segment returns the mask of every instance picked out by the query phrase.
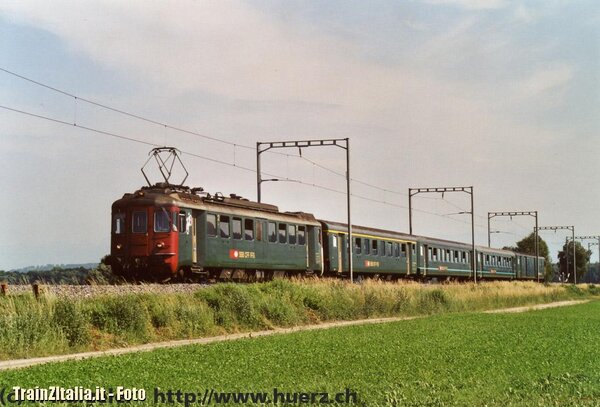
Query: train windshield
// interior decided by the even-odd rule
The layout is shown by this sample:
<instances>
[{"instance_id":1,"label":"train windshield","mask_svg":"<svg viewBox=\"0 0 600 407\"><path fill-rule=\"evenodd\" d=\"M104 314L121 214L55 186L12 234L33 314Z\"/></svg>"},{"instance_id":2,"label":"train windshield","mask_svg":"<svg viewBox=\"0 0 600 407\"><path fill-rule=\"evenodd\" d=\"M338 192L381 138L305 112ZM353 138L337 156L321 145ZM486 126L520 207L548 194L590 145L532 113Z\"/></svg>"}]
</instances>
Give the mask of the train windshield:
<instances>
[{"instance_id":1,"label":"train windshield","mask_svg":"<svg viewBox=\"0 0 600 407\"><path fill-rule=\"evenodd\" d=\"M160 210L157 210L154 215L154 232L169 232L171 228L171 220L170 213L164 208L160 208Z\"/></svg>"},{"instance_id":2,"label":"train windshield","mask_svg":"<svg viewBox=\"0 0 600 407\"><path fill-rule=\"evenodd\" d=\"M133 212L132 227L132 228L133 233L146 233L147 231L147 215L145 211L144 212L140 211L135 211L137 212Z\"/></svg>"}]
</instances>

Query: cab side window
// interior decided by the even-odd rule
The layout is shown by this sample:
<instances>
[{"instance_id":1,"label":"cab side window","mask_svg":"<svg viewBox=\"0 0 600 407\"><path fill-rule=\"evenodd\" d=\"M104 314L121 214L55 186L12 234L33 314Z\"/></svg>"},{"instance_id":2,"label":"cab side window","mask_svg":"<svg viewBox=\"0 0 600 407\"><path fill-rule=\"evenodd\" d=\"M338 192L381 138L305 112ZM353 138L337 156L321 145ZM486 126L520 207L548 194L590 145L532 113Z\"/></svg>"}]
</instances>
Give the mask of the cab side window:
<instances>
[{"instance_id":1,"label":"cab side window","mask_svg":"<svg viewBox=\"0 0 600 407\"><path fill-rule=\"evenodd\" d=\"M113 232L116 234L121 234L125 232L125 214L123 213L115 213L113 217Z\"/></svg>"},{"instance_id":2,"label":"cab side window","mask_svg":"<svg viewBox=\"0 0 600 407\"><path fill-rule=\"evenodd\" d=\"M180 233L186 233L187 227L186 213L184 212L180 212L178 215L178 229Z\"/></svg>"}]
</instances>

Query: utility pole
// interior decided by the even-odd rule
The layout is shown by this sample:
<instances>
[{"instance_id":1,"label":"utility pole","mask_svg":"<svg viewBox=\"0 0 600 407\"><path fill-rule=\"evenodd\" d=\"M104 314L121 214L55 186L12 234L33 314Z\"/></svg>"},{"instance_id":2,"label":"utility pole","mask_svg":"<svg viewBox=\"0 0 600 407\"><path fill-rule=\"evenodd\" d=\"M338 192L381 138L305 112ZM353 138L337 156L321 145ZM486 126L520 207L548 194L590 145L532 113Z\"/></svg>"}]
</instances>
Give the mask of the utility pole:
<instances>
[{"instance_id":1,"label":"utility pole","mask_svg":"<svg viewBox=\"0 0 600 407\"><path fill-rule=\"evenodd\" d=\"M475 243L474 220L474 194L473 185L468 187L443 187L421 188L409 188L409 233L413 235L412 220L412 197L421 193L442 193L442 195L446 192L462 192L470 195L471 208L470 212L459 212L462 214L471 214L471 224L472 246L471 264L472 268L474 282L477 283L477 275L476 260Z\"/></svg>"},{"instance_id":2,"label":"utility pole","mask_svg":"<svg viewBox=\"0 0 600 407\"><path fill-rule=\"evenodd\" d=\"M351 282L353 282L353 260L352 256L353 248L352 234L351 213L351 199L350 156L350 149L349 138L341 139L329 139L307 140L283 141L261 142L256 142L257 171L257 201L261 203L261 186L263 182L272 181L281 181L278 179L261 179L261 154L272 149L285 148L297 148L301 151L302 148L311 147L322 147L333 146L341 148L346 151L346 168L347 212L347 232L348 236L347 243L347 252L350 277Z\"/></svg>"},{"instance_id":3,"label":"utility pole","mask_svg":"<svg viewBox=\"0 0 600 407\"><path fill-rule=\"evenodd\" d=\"M488 247L491 247L491 239L490 222L492 218L500 216L507 216L511 218L511 220L513 216L530 216L535 218L535 226L534 230L535 240L534 246L535 254L535 266L537 279L538 283L540 279L539 264L539 248L538 221L538 211L521 211L519 212L488 212Z\"/></svg>"}]
</instances>

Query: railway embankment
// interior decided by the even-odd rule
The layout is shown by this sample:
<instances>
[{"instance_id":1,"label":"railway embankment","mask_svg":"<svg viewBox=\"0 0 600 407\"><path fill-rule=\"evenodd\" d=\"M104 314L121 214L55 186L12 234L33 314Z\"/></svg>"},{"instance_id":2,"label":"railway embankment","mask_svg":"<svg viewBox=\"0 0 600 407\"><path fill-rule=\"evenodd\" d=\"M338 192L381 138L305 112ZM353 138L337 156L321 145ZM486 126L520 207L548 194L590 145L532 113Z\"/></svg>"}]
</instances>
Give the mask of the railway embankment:
<instances>
[{"instance_id":1,"label":"railway embankment","mask_svg":"<svg viewBox=\"0 0 600 407\"><path fill-rule=\"evenodd\" d=\"M338 280L275 280L267 283L249 284L219 284L208 286L93 286L81 288L55 287L42 287L37 299L30 290L10 290L7 295L0 296L0 359L5 360L110 349L153 342L208 337L234 333L249 332L341 321L349 321L372 318L421 316L439 313L479 311L596 297L600 296L600 288L592 285L547 285L530 282L491 282L479 284L463 284L426 285L407 282L391 283L372 281L356 284Z\"/></svg>"}]
</instances>

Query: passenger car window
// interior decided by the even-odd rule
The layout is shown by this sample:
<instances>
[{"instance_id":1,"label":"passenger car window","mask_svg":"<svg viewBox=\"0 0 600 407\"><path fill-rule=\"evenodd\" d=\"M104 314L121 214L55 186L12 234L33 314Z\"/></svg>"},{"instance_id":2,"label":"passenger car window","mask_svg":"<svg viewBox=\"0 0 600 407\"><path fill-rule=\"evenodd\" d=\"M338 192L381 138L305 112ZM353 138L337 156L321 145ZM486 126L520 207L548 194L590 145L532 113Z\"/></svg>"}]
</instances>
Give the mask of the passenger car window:
<instances>
[{"instance_id":1,"label":"passenger car window","mask_svg":"<svg viewBox=\"0 0 600 407\"><path fill-rule=\"evenodd\" d=\"M207 227L207 235L211 237L215 237L217 235L216 230L216 215L212 214L208 214L206 215Z\"/></svg>"},{"instance_id":2,"label":"passenger car window","mask_svg":"<svg viewBox=\"0 0 600 407\"><path fill-rule=\"evenodd\" d=\"M305 236L305 226L299 226L298 229L298 244L301 245L305 245L306 241Z\"/></svg>"},{"instance_id":3,"label":"passenger car window","mask_svg":"<svg viewBox=\"0 0 600 407\"><path fill-rule=\"evenodd\" d=\"M400 244L395 242L393 244L393 256L396 257L400 257Z\"/></svg>"},{"instance_id":4,"label":"passenger car window","mask_svg":"<svg viewBox=\"0 0 600 407\"><path fill-rule=\"evenodd\" d=\"M279 243L283 243L284 245L287 241L287 235L286 237L287 229L287 225L284 223L279 223L279 228L278 226L279 234Z\"/></svg>"},{"instance_id":5,"label":"passenger car window","mask_svg":"<svg viewBox=\"0 0 600 407\"><path fill-rule=\"evenodd\" d=\"M244 236L245 240L253 240L254 238L254 220L252 219L245 219L244 222Z\"/></svg>"},{"instance_id":6,"label":"passenger car window","mask_svg":"<svg viewBox=\"0 0 600 407\"><path fill-rule=\"evenodd\" d=\"M219 217L219 221L220 237L223 238L229 238L230 234L230 217L228 216L222 215Z\"/></svg>"},{"instance_id":7,"label":"passenger car window","mask_svg":"<svg viewBox=\"0 0 600 407\"><path fill-rule=\"evenodd\" d=\"M296 244L296 226L294 225L288 225L288 240L290 244Z\"/></svg>"},{"instance_id":8,"label":"passenger car window","mask_svg":"<svg viewBox=\"0 0 600 407\"><path fill-rule=\"evenodd\" d=\"M268 222L268 238L269 242L275 243L277 241L276 226L275 222Z\"/></svg>"},{"instance_id":9,"label":"passenger car window","mask_svg":"<svg viewBox=\"0 0 600 407\"><path fill-rule=\"evenodd\" d=\"M357 254L361 254L362 243L361 238L354 238L354 243L355 253Z\"/></svg>"},{"instance_id":10,"label":"passenger car window","mask_svg":"<svg viewBox=\"0 0 600 407\"><path fill-rule=\"evenodd\" d=\"M142 212L141 211L137 212L134 212L132 218L132 229L133 233L146 233L147 231L147 216L146 212Z\"/></svg>"},{"instance_id":11,"label":"passenger car window","mask_svg":"<svg viewBox=\"0 0 600 407\"><path fill-rule=\"evenodd\" d=\"M238 240L242 239L241 222L241 218L234 217L233 220L232 224L233 238Z\"/></svg>"}]
</instances>

